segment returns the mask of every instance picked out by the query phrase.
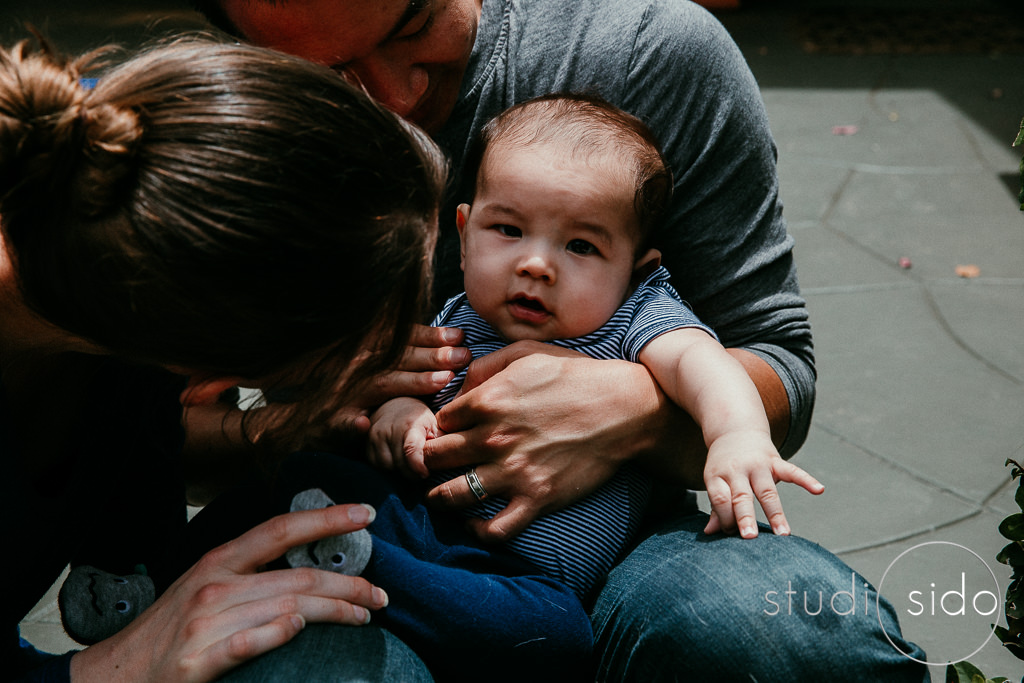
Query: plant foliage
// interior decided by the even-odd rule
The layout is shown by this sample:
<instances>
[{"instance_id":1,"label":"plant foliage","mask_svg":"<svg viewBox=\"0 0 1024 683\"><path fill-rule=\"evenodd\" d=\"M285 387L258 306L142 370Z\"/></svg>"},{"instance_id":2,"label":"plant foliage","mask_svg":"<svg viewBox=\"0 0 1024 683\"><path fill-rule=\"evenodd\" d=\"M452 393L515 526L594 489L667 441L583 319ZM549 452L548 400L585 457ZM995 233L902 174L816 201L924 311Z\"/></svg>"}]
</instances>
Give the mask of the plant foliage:
<instances>
[{"instance_id":1,"label":"plant foliage","mask_svg":"<svg viewBox=\"0 0 1024 683\"><path fill-rule=\"evenodd\" d=\"M1004 613L1007 621L1007 627L994 625L993 629L996 636L1008 650L1018 658L1024 661L1024 466L1011 459L1006 459L1005 466L1011 466L1011 480L1019 480L1014 500L1021 512L1009 515L999 525L999 533L1010 542L995 557L999 562L1009 565L1012 571L1011 580L1006 592ZM961 662L946 668L946 683L1002 683L1008 679L1002 677L989 680L980 670L968 662ZM1017 144L1024 144L1024 122L1022 122L1022 130ZM1022 161L1022 174L1024 174L1024 161Z\"/></svg>"},{"instance_id":2,"label":"plant foliage","mask_svg":"<svg viewBox=\"0 0 1024 683\"><path fill-rule=\"evenodd\" d=\"M1021 183L1021 189L1018 196L1018 199L1020 203L1020 209L1024 212L1024 158L1022 158L1020 166ZM1013 144L1014 147L1024 145L1024 119L1022 119L1020 130Z\"/></svg>"}]
</instances>

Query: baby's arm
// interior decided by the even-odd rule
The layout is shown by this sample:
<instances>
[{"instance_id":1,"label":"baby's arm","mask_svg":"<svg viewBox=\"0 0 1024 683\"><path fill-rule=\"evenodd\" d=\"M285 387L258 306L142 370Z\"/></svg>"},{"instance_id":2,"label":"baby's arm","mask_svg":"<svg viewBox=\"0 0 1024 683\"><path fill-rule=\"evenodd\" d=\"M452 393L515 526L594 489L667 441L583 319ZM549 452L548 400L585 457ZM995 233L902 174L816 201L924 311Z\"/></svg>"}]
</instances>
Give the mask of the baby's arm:
<instances>
[{"instance_id":1,"label":"baby's arm","mask_svg":"<svg viewBox=\"0 0 1024 683\"><path fill-rule=\"evenodd\" d=\"M434 414L428 406L418 399L407 397L402 397L388 400L374 412L370 419L371 423L367 445L368 461L379 469L396 470L407 476L425 478L430 474L425 464L423 450L427 440L435 437L440 433Z\"/></svg>"},{"instance_id":2,"label":"baby's arm","mask_svg":"<svg viewBox=\"0 0 1024 683\"><path fill-rule=\"evenodd\" d=\"M686 328L665 333L653 339L639 354L639 361L645 365L668 396L691 415L701 428L708 451L704 472L705 485L712 508L711 520L705 530L709 533L736 525L742 537L751 538L757 535L753 498L757 498L775 534L788 534L789 530L776 487L776 482L785 481L797 484L813 494L819 494L825 489L816 479L800 468L782 459L771 440L769 425L757 389L741 366L717 341L700 329Z\"/></svg>"}]
</instances>

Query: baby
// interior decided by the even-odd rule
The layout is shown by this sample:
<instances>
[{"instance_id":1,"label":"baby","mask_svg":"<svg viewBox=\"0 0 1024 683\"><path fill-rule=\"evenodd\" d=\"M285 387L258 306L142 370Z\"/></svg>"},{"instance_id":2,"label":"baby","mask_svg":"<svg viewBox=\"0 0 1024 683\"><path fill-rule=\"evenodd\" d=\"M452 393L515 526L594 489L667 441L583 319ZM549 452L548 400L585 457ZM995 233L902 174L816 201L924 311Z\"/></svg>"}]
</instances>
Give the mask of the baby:
<instances>
[{"instance_id":1,"label":"baby","mask_svg":"<svg viewBox=\"0 0 1024 683\"><path fill-rule=\"evenodd\" d=\"M512 107L487 125L480 135L474 203L459 205L457 218L466 291L448 301L433 325L461 328L475 359L519 339L541 341L576 350L595 358L628 360L645 365L668 397L697 421L709 450L703 476L718 520L728 527L737 516L732 504L739 494L756 494L778 535L790 532L777 500L776 481L788 481L818 495L824 487L806 472L781 458L771 440L769 426L758 392L745 371L680 299L660 262L660 253L649 246L650 234L671 197L672 179L650 131L637 119L594 97L551 95ZM575 505L540 518L507 544L509 549L585 596L626 547L640 522L651 483L633 467L624 467L608 484ZM428 475L422 444L440 433L433 412L459 393L465 371L428 403L410 397L386 402L371 418L369 457L375 465ZM490 519L508 503L489 496L475 469L461 472L432 473L444 480L463 474L479 502L469 514ZM756 524L744 522L738 530L746 539L757 535Z\"/></svg>"}]
</instances>

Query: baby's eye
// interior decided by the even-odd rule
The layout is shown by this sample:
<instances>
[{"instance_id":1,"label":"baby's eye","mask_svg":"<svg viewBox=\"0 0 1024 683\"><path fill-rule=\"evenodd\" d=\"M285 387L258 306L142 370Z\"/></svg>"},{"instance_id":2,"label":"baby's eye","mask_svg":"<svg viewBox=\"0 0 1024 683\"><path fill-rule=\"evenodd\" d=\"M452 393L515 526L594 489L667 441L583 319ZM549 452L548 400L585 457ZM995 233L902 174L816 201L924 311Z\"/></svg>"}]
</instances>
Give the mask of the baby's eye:
<instances>
[{"instance_id":1,"label":"baby's eye","mask_svg":"<svg viewBox=\"0 0 1024 683\"><path fill-rule=\"evenodd\" d=\"M506 237L517 238L522 237L522 230L514 226L508 225L500 224L492 227Z\"/></svg>"},{"instance_id":2,"label":"baby's eye","mask_svg":"<svg viewBox=\"0 0 1024 683\"><path fill-rule=\"evenodd\" d=\"M583 255L589 255L598 253L597 247L583 239L572 239L567 246L567 250L574 254Z\"/></svg>"}]
</instances>

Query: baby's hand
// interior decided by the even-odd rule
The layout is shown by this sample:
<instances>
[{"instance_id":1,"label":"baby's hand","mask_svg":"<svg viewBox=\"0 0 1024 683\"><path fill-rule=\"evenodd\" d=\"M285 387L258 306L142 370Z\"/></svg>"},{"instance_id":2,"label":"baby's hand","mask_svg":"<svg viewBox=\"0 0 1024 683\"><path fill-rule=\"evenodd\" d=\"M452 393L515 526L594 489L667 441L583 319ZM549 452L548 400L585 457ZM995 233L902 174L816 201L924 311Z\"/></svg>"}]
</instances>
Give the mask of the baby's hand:
<instances>
[{"instance_id":1,"label":"baby's hand","mask_svg":"<svg viewBox=\"0 0 1024 683\"><path fill-rule=\"evenodd\" d=\"M778 535L788 535L790 531L776 486L777 481L795 483L816 496L824 491L824 486L804 470L782 459L766 434L760 430L730 432L722 435L710 445L704 472L705 485L712 508L711 518L705 530L707 534L738 529L742 538L755 538L758 533L753 500L755 496L765 513L774 533Z\"/></svg>"},{"instance_id":2,"label":"baby's hand","mask_svg":"<svg viewBox=\"0 0 1024 683\"><path fill-rule=\"evenodd\" d=\"M410 478L426 478L429 474L423 452L426 441L440 434L434 414L427 405L417 399L403 397L387 401L371 415L367 452L369 463L382 469L395 470Z\"/></svg>"}]
</instances>

